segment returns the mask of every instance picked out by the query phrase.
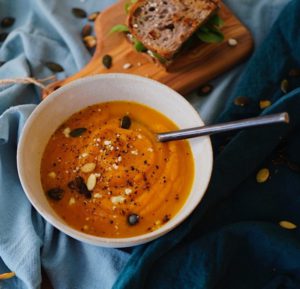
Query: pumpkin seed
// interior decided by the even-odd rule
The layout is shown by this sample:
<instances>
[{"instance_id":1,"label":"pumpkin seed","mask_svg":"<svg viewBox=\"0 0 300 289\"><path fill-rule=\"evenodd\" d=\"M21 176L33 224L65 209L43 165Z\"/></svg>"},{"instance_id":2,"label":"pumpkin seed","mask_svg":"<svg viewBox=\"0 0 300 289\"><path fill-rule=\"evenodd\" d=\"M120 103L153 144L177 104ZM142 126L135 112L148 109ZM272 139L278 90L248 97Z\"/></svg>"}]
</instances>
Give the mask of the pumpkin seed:
<instances>
[{"instance_id":1,"label":"pumpkin seed","mask_svg":"<svg viewBox=\"0 0 300 289\"><path fill-rule=\"evenodd\" d=\"M214 87L210 84L205 84L201 86L198 91L198 95L201 96L205 96L212 92L213 88Z\"/></svg>"},{"instance_id":2,"label":"pumpkin seed","mask_svg":"<svg viewBox=\"0 0 300 289\"><path fill-rule=\"evenodd\" d=\"M70 205L68 206L71 206L75 204L76 202L76 201L74 197L71 197L69 200L68 204Z\"/></svg>"},{"instance_id":3,"label":"pumpkin seed","mask_svg":"<svg viewBox=\"0 0 300 289\"><path fill-rule=\"evenodd\" d=\"M88 189L85 183L83 178L80 176L78 176L74 179L76 180L71 181L68 183L68 187L72 190L76 190L79 194L83 194L86 198L91 198L92 196L91 192Z\"/></svg>"},{"instance_id":4,"label":"pumpkin seed","mask_svg":"<svg viewBox=\"0 0 300 289\"><path fill-rule=\"evenodd\" d=\"M96 165L95 163L87 163L81 167L81 171L85 173L87 173L91 172L95 169Z\"/></svg>"},{"instance_id":5,"label":"pumpkin seed","mask_svg":"<svg viewBox=\"0 0 300 289\"><path fill-rule=\"evenodd\" d=\"M300 69L299 68L295 68L290 70L288 75L291 77L299 77L300 75Z\"/></svg>"},{"instance_id":6,"label":"pumpkin seed","mask_svg":"<svg viewBox=\"0 0 300 289\"><path fill-rule=\"evenodd\" d=\"M73 15L78 18L86 18L87 16L87 14L83 9L79 8L73 8L72 11Z\"/></svg>"},{"instance_id":7,"label":"pumpkin seed","mask_svg":"<svg viewBox=\"0 0 300 289\"><path fill-rule=\"evenodd\" d=\"M0 280L10 279L11 278L15 276L16 275L15 272L6 272L8 273L4 273L0 274Z\"/></svg>"},{"instance_id":8,"label":"pumpkin seed","mask_svg":"<svg viewBox=\"0 0 300 289\"><path fill-rule=\"evenodd\" d=\"M62 199L63 197L64 190L60 188L54 188L47 191L47 193L48 197L56 201L58 201Z\"/></svg>"},{"instance_id":9,"label":"pumpkin seed","mask_svg":"<svg viewBox=\"0 0 300 289\"><path fill-rule=\"evenodd\" d=\"M280 87L282 92L286 94L288 92L289 84L287 79L283 79L281 82L281 86Z\"/></svg>"},{"instance_id":10,"label":"pumpkin seed","mask_svg":"<svg viewBox=\"0 0 300 289\"><path fill-rule=\"evenodd\" d=\"M116 204L120 204L125 203L123 202L127 199L123 196L114 196L110 198L111 202L116 205Z\"/></svg>"},{"instance_id":11,"label":"pumpkin seed","mask_svg":"<svg viewBox=\"0 0 300 289\"><path fill-rule=\"evenodd\" d=\"M90 24L86 24L83 28L81 32L82 37L85 37L90 35L92 31L92 26Z\"/></svg>"},{"instance_id":12,"label":"pumpkin seed","mask_svg":"<svg viewBox=\"0 0 300 289\"><path fill-rule=\"evenodd\" d=\"M266 168L262 168L264 169L259 170L256 176L256 180L259 184L260 183L266 182L270 175L270 173L268 169Z\"/></svg>"},{"instance_id":13,"label":"pumpkin seed","mask_svg":"<svg viewBox=\"0 0 300 289\"><path fill-rule=\"evenodd\" d=\"M6 17L2 19L1 23L1 27L6 28L11 27L14 23L15 22L15 18L11 17Z\"/></svg>"},{"instance_id":14,"label":"pumpkin seed","mask_svg":"<svg viewBox=\"0 0 300 289\"><path fill-rule=\"evenodd\" d=\"M286 229L295 229L297 228L297 224L296 226L295 224L288 221L280 221L279 224L280 226Z\"/></svg>"},{"instance_id":15,"label":"pumpkin seed","mask_svg":"<svg viewBox=\"0 0 300 289\"><path fill-rule=\"evenodd\" d=\"M128 214L127 221L130 226L132 226L138 224L140 218L139 215L135 214L130 214L129 216Z\"/></svg>"},{"instance_id":16,"label":"pumpkin seed","mask_svg":"<svg viewBox=\"0 0 300 289\"><path fill-rule=\"evenodd\" d=\"M125 129L129 129L131 125L131 120L129 116L127 115L125 116L121 119L120 126L121 128Z\"/></svg>"},{"instance_id":17,"label":"pumpkin seed","mask_svg":"<svg viewBox=\"0 0 300 289\"><path fill-rule=\"evenodd\" d=\"M97 37L93 36L89 35L90 36L86 36L83 38L84 44L85 42L86 47L90 49L95 47L97 43L96 38Z\"/></svg>"},{"instance_id":18,"label":"pumpkin seed","mask_svg":"<svg viewBox=\"0 0 300 289\"><path fill-rule=\"evenodd\" d=\"M53 170L52 172L48 173L48 177L52 179L55 179L56 178L56 174Z\"/></svg>"},{"instance_id":19,"label":"pumpkin seed","mask_svg":"<svg viewBox=\"0 0 300 289\"><path fill-rule=\"evenodd\" d=\"M106 67L108 69L110 69L112 65L112 57L109 55L104 55L102 59L102 62L105 68Z\"/></svg>"},{"instance_id":20,"label":"pumpkin seed","mask_svg":"<svg viewBox=\"0 0 300 289\"><path fill-rule=\"evenodd\" d=\"M8 33L4 32L2 33L0 33L0 42L4 42L8 35Z\"/></svg>"},{"instance_id":21,"label":"pumpkin seed","mask_svg":"<svg viewBox=\"0 0 300 289\"><path fill-rule=\"evenodd\" d=\"M69 134L69 136L73 137L73 138L81 136L87 129L85 128L75 128L77 129L73 129Z\"/></svg>"},{"instance_id":22,"label":"pumpkin seed","mask_svg":"<svg viewBox=\"0 0 300 289\"><path fill-rule=\"evenodd\" d=\"M94 21L95 21L97 17L100 13L99 10L98 12L94 12L88 16L88 20L93 22Z\"/></svg>"},{"instance_id":23,"label":"pumpkin seed","mask_svg":"<svg viewBox=\"0 0 300 289\"><path fill-rule=\"evenodd\" d=\"M271 105L271 101L267 100L261 100L259 103L260 108L263 109L264 109L270 106Z\"/></svg>"},{"instance_id":24,"label":"pumpkin seed","mask_svg":"<svg viewBox=\"0 0 300 289\"><path fill-rule=\"evenodd\" d=\"M248 105L250 103L250 99L248 97L242 96L240 96L236 98L235 97L234 104L238 106L243 106L241 107Z\"/></svg>"},{"instance_id":25,"label":"pumpkin seed","mask_svg":"<svg viewBox=\"0 0 300 289\"><path fill-rule=\"evenodd\" d=\"M232 38L231 38L229 39L228 40L228 45L232 47L233 47L237 46L238 42L236 39Z\"/></svg>"},{"instance_id":26,"label":"pumpkin seed","mask_svg":"<svg viewBox=\"0 0 300 289\"><path fill-rule=\"evenodd\" d=\"M56 63L52 62L46 62L45 64L47 68L54 72L60 72L64 71L64 68L60 65Z\"/></svg>"},{"instance_id":27,"label":"pumpkin seed","mask_svg":"<svg viewBox=\"0 0 300 289\"><path fill-rule=\"evenodd\" d=\"M95 188L96 184L96 175L94 174L90 174L90 176L88 177L86 185L87 185L87 189L90 191L91 191Z\"/></svg>"}]
</instances>

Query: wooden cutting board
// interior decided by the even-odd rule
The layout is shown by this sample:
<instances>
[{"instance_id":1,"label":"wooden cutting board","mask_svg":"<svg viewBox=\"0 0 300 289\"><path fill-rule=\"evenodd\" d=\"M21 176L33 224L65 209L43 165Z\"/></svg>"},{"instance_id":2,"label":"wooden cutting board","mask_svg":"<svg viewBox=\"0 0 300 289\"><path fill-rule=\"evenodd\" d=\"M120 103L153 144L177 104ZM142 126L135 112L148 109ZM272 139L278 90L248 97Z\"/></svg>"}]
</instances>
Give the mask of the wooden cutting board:
<instances>
[{"instance_id":1,"label":"wooden cutting board","mask_svg":"<svg viewBox=\"0 0 300 289\"><path fill-rule=\"evenodd\" d=\"M251 53L253 45L251 34L224 4L222 4L219 14L225 22L222 30L225 36L225 41L218 44L202 44L196 47L184 54L180 55L168 70L159 64L153 62L151 58L146 54L136 52L132 46L127 40L123 33L109 33L112 27L117 24L121 24L125 23L126 14L124 9L124 5L129 0L120 0L120 1L102 12L97 18L95 22L95 31L97 39L97 43L96 50L90 62L79 72L63 80L51 84L43 92L43 97L45 97L54 90L74 80L87 76L104 73L112 73L117 72L135 74L151 78L159 81L169 86L182 94L186 94L196 88L228 70L243 60ZM113 64L110 69L106 69L102 64L102 57L106 54L112 55L113 60ZM238 45L233 47L228 45L228 38L233 38L238 41ZM132 65L128 70L122 67L127 63Z\"/></svg>"}]
</instances>

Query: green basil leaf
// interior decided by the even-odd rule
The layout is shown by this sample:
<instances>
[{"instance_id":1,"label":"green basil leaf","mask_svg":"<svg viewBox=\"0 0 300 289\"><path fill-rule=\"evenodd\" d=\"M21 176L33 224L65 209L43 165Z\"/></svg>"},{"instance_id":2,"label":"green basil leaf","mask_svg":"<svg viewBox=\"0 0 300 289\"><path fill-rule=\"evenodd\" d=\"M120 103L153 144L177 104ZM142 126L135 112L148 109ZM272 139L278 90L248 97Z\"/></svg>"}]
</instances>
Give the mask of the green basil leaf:
<instances>
[{"instance_id":1,"label":"green basil leaf","mask_svg":"<svg viewBox=\"0 0 300 289\"><path fill-rule=\"evenodd\" d=\"M216 29L212 30L211 28L210 31L200 29L200 30L196 32L198 38L202 41L206 43L219 43L223 41L224 40L224 36L223 33Z\"/></svg>"},{"instance_id":2,"label":"green basil leaf","mask_svg":"<svg viewBox=\"0 0 300 289\"><path fill-rule=\"evenodd\" d=\"M216 26L217 27L222 27L224 25L224 21L223 20L219 15L216 14L212 16L208 21L209 24L212 25Z\"/></svg>"},{"instance_id":3,"label":"green basil leaf","mask_svg":"<svg viewBox=\"0 0 300 289\"><path fill-rule=\"evenodd\" d=\"M133 38L133 42L135 50L138 52L143 52L147 50L143 44L143 43L138 40L135 38Z\"/></svg>"},{"instance_id":4,"label":"green basil leaf","mask_svg":"<svg viewBox=\"0 0 300 289\"><path fill-rule=\"evenodd\" d=\"M133 4L137 2L137 0L130 0L130 2L129 3L125 3L124 8L127 15L132 5Z\"/></svg>"},{"instance_id":5,"label":"green basil leaf","mask_svg":"<svg viewBox=\"0 0 300 289\"><path fill-rule=\"evenodd\" d=\"M151 50L151 54L156 58L162 63L165 63L167 60L163 57L157 53L152 51Z\"/></svg>"},{"instance_id":6,"label":"green basil leaf","mask_svg":"<svg viewBox=\"0 0 300 289\"><path fill-rule=\"evenodd\" d=\"M129 10L131 6L131 4L129 3L125 3L124 8L127 15L129 11Z\"/></svg>"},{"instance_id":7,"label":"green basil leaf","mask_svg":"<svg viewBox=\"0 0 300 289\"><path fill-rule=\"evenodd\" d=\"M111 30L110 29L110 33L121 32L128 32L129 30L127 26L122 24L118 24L114 26L113 26Z\"/></svg>"}]
</instances>

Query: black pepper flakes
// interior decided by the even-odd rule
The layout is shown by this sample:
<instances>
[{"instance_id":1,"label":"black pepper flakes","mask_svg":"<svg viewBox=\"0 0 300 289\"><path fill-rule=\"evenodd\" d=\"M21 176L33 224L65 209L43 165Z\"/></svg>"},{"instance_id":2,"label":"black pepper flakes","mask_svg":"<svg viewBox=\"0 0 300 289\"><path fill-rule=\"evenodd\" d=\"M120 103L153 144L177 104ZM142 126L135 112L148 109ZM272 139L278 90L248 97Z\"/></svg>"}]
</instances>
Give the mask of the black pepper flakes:
<instances>
[{"instance_id":1,"label":"black pepper flakes","mask_svg":"<svg viewBox=\"0 0 300 289\"><path fill-rule=\"evenodd\" d=\"M170 216L166 214L167 215L164 215L162 222L163 220L163 224L164 223L168 222L170 220Z\"/></svg>"}]
</instances>

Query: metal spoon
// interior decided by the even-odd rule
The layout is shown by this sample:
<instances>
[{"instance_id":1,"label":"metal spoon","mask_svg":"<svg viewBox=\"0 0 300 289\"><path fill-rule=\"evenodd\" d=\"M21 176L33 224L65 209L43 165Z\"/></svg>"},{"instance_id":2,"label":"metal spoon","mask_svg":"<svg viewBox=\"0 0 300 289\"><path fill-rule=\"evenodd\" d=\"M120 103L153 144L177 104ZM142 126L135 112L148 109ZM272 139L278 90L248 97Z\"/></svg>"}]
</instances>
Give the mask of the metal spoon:
<instances>
[{"instance_id":1,"label":"metal spoon","mask_svg":"<svg viewBox=\"0 0 300 289\"><path fill-rule=\"evenodd\" d=\"M289 117L288 113L284 112L285 113L281 113L257 117L235 121L233 121L221 124L217 124L205 126L179 130L175 131L161 133L157 134L157 140L161 142L165 142L175 140L179 140L207 135L235 130L272 124L277 123L289 123Z\"/></svg>"}]
</instances>

